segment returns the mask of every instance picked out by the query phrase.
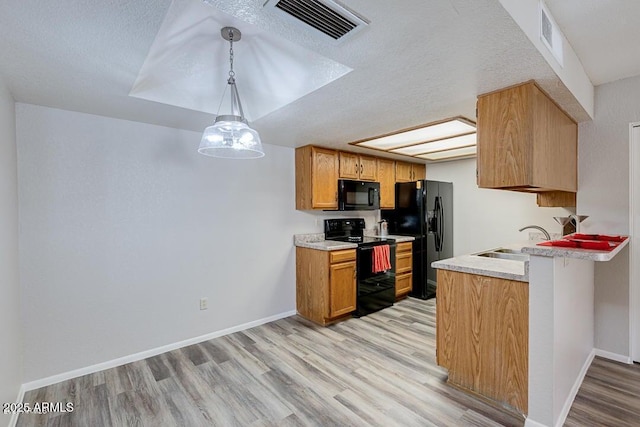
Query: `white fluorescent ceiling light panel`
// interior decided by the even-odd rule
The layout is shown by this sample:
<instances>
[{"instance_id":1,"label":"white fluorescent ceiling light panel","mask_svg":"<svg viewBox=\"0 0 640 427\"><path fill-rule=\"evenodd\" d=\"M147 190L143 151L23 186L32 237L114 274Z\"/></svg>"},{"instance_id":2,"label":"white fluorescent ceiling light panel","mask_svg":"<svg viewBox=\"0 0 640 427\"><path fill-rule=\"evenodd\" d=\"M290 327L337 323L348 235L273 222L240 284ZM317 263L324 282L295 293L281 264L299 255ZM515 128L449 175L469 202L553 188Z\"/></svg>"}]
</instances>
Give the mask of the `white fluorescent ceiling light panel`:
<instances>
[{"instance_id":1,"label":"white fluorescent ceiling light panel","mask_svg":"<svg viewBox=\"0 0 640 427\"><path fill-rule=\"evenodd\" d=\"M435 161L446 160L450 158L468 157L476 154L476 128L473 122L462 117L453 118L417 127L371 139L350 143L354 145L384 151L395 154L400 154Z\"/></svg>"},{"instance_id":2,"label":"white fluorescent ceiling light panel","mask_svg":"<svg viewBox=\"0 0 640 427\"><path fill-rule=\"evenodd\" d=\"M464 158L474 157L477 152L477 148L474 144L474 146L466 147L462 148L436 152L428 154L424 154L416 156L418 158L422 158L427 160L434 161L450 160Z\"/></svg>"},{"instance_id":3,"label":"white fluorescent ceiling light panel","mask_svg":"<svg viewBox=\"0 0 640 427\"><path fill-rule=\"evenodd\" d=\"M229 43L220 36L221 27L232 26L239 29L242 35L241 41L234 44L234 67L239 90L246 118L251 122L287 105L349 73L352 69L272 33L224 13L211 5L192 0L173 0L159 31L129 95L134 97L193 110L216 114L226 89L221 115L228 110L228 101Z\"/></svg>"}]
</instances>

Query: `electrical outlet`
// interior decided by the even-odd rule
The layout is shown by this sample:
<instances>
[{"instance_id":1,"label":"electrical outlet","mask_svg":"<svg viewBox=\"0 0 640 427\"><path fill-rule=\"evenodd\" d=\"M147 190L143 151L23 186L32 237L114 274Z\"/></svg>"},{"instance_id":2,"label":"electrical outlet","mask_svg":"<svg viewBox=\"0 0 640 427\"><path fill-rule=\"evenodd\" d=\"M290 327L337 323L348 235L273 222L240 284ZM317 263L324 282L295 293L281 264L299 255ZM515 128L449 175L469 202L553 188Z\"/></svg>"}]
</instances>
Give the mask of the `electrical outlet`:
<instances>
[{"instance_id":1,"label":"electrical outlet","mask_svg":"<svg viewBox=\"0 0 640 427\"><path fill-rule=\"evenodd\" d=\"M208 309L208 298L204 297L200 299L200 310L204 310Z\"/></svg>"}]
</instances>

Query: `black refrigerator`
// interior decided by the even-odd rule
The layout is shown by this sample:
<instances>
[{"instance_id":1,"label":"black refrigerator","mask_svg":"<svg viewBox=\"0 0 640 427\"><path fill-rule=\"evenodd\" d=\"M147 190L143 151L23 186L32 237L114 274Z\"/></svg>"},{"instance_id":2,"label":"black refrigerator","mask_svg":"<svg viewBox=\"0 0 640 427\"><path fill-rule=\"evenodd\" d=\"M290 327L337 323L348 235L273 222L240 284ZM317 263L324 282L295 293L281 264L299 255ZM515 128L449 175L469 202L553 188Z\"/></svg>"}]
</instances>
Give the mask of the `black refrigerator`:
<instances>
[{"instance_id":1,"label":"black refrigerator","mask_svg":"<svg viewBox=\"0 0 640 427\"><path fill-rule=\"evenodd\" d=\"M381 217L388 222L389 234L415 236L413 244L413 284L411 296L423 299L428 299L436 296L437 277L436 270L430 266L432 262L439 260L453 257L453 187L452 183L427 180L421 180L413 182L396 183L395 192L395 210L381 210Z\"/></svg>"}]
</instances>

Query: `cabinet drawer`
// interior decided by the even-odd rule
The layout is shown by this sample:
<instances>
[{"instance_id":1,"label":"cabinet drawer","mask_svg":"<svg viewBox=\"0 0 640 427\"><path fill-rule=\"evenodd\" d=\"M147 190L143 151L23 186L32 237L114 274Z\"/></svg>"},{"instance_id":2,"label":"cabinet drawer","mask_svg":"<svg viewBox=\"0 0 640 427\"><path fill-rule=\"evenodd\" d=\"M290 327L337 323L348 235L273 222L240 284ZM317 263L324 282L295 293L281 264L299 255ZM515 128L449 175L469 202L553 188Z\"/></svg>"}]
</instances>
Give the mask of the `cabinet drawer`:
<instances>
[{"instance_id":1,"label":"cabinet drawer","mask_svg":"<svg viewBox=\"0 0 640 427\"><path fill-rule=\"evenodd\" d=\"M397 243L396 250L396 252L404 252L411 251L412 249L412 242L404 242L400 243Z\"/></svg>"},{"instance_id":2,"label":"cabinet drawer","mask_svg":"<svg viewBox=\"0 0 640 427\"><path fill-rule=\"evenodd\" d=\"M408 293L412 290L412 273L405 273L407 274L396 275L396 297Z\"/></svg>"},{"instance_id":3,"label":"cabinet drawer","mask_svg":"<svg viewBox=\"0 0 640 427\"><path fill-rule=\"evenodd\" d=\"M355 249L349 249L347 250L341 250L331 251L329 254L329 260L331 264L341 262L355 260L356 258L356 253Z\"/></svg>"},{"instance_id":4,"label":"cabinet drawer","mask_svg":"<svg viewBox=\"0 0 640 427\"><path fill-rule=\"evenodd\" d=\"M400 274L407 273L412 271L412 252L407 252L403 253L396 253L396 274Z\"/></svg>"}]
</instances>

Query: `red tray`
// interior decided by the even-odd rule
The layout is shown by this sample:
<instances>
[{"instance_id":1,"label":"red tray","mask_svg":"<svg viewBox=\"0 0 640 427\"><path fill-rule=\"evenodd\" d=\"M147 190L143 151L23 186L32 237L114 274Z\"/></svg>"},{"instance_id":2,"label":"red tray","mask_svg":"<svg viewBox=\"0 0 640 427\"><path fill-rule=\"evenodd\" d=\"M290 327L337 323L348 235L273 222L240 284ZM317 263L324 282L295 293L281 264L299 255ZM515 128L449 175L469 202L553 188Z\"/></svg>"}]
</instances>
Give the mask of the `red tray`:
<instances>
[{"instance_id":1,"label":"red tray","mask_svg":"<svg viewBox=\"0 0 640 427\"><path fill-rule=\"evenodd\" d=\"M562 247L571 248L585 249L606 251L610 251L616 248L619 244L627 239L627 237L617 236L597 235L579 234L567 235L564 239L560 240L537 243L537 245L542 246Z\"/></svg>"}]
</instances>

